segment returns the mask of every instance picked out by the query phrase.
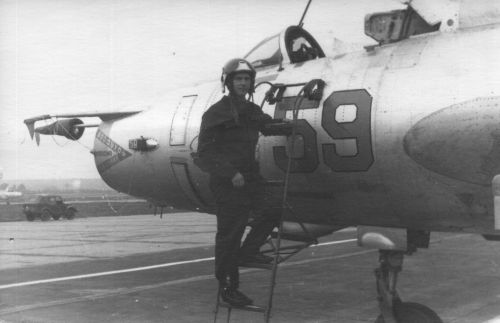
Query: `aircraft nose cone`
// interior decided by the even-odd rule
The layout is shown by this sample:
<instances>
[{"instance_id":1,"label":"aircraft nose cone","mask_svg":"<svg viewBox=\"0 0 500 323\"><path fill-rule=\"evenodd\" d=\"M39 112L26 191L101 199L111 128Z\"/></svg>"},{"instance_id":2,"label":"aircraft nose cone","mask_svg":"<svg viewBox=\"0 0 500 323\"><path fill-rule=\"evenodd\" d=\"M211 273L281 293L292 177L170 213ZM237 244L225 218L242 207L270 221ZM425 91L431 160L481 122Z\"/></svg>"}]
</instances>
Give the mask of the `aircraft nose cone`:
<instances>
[{"instance_id":1,"label":"aircraft nose cone","mask_svg":"<svg viewBox=\"0 0 500 323\"><path fill-rule=\"evenodd\" d=\"M404 139L404 148L409 157L422 166L441 175L466 182L483 185L491 185L491 181L494 175L500 174L500 97L482 97L444 108L424 118L418 122L409 130Z\"/></svg>"}]
</instances>

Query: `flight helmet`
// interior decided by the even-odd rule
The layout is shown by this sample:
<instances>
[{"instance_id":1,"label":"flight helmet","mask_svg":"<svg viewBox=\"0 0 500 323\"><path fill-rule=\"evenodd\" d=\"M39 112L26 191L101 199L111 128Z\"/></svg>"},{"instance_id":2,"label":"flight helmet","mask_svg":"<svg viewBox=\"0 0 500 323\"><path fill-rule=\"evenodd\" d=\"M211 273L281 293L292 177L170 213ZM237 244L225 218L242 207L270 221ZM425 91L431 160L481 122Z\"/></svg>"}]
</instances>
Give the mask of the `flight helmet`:
<instances>
[{"instance_id":1,"label":"flight helmet","mask_svg":"<svg viewBox=\"0 0 500 323\"><path fill-rule=\"evenodd\" d=\"M226 86L231 93L232 89L232 80L235 74L239 72L246 72L251 76L251 81L249 93L251 94L254 92L254 88L256 72L252 65L247 61L243 59L239 58L235 58L228 61L224 66L222 72L221 80L222 86L222 91L224 92Z\"/></svg>"}]
</instances>

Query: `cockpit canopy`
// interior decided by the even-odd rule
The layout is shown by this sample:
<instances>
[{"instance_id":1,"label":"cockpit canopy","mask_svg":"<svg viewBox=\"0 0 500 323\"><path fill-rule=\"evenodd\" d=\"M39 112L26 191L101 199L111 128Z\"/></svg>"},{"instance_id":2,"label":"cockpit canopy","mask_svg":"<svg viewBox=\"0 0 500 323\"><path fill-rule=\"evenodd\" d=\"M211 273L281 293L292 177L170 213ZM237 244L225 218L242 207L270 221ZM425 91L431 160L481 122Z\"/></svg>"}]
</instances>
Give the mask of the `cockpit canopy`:
<instances>
[{"instance_id":1,"label":"cockpit canopy","mask_svg":"<svg viewBox=\"0 0 500 323\"><path fill-rule=\"evenodd\" d=\"M306 31L298 26L291 26L282 32L274 35L263 40L248 53L245 57L256 69L278 65L281 63L290 63L295 64L319 58L326 57L318 42Z\"/></svg>"}]
</instances>

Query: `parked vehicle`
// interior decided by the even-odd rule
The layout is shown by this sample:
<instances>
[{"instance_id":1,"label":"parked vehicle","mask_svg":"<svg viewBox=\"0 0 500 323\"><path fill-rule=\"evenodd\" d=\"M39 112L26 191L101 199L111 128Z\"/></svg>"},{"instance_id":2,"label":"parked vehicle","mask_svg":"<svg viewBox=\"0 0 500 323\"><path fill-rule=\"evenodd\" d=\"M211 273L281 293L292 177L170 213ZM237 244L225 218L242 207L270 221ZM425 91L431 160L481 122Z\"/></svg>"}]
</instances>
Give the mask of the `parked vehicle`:
<instances>
[{"instance_id":1,"label":"parked vehicle","mask_svg":"<svg viewBox=\"0 0 500 323\"><path fill-rule=\"evenodd\" d=\"M51 219L58 220L63 217L69 220L73 220L77 212L76 208L71 205L64 204L62 197L58 195L37 195L28 203L23 204L23 213L25 214L28 221L34 221L38 217L43 221L47 221Z\"/></svg>"}]
</instances>

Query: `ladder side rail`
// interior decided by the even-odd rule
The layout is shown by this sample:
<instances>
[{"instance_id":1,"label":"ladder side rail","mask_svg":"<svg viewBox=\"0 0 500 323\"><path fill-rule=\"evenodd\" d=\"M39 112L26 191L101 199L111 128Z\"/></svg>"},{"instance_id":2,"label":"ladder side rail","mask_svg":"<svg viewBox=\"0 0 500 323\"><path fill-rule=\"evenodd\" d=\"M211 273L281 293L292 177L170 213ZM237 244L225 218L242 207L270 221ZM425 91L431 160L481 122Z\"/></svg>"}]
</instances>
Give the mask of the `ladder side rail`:
<instances>
[{"instance_id":1,"label":"ladder side rail","mask_svg":"<svg viewBox=\"0 0 500 323\"><path fill-rule=\"evenodd\" d=\"M290 212L290 214L294 217L304 233L309 237L312 244L318 244L318 242L317 238L313 236L301 220L299 216L294 212L291 206L287 203L287 208Z\"/></svg>"},{"instance_id":2,"label":"ladder side rail","mask_svg":"<svg viewBox=\"0 0 500 323\"><path fill-rule=\"evenodd\" d=\"M270 318L272 306L275 284L276 286L276 280L278 264L278 260L280 256L281 237L283 232L283 225L285 210L289 208L288 201L288 190L290 178L291 167L292 161L292 157L294 154L294 150L296 135L296 129L295 125L297 121L298 113L298 108L303 99L301 95L304 91L303 87L299 92L297 96L297 100L295 101L292 113L294 126L292 127L292 131L291 135L292 137L290 153L288 156L287 165L283 187L282 205L279 225L276 244L277 250L275 257L273 261L273 268L272 270L269 295L267 309L265 315L265 319L266 323L268 323Z\"/></svg>"}]
</instances>

